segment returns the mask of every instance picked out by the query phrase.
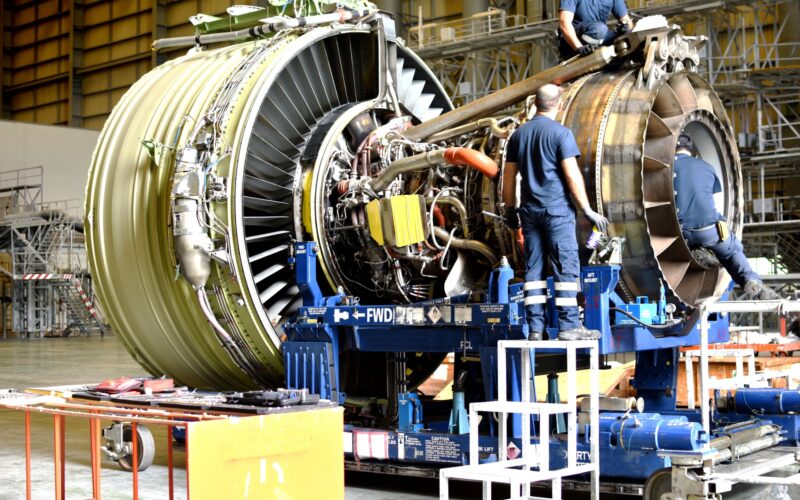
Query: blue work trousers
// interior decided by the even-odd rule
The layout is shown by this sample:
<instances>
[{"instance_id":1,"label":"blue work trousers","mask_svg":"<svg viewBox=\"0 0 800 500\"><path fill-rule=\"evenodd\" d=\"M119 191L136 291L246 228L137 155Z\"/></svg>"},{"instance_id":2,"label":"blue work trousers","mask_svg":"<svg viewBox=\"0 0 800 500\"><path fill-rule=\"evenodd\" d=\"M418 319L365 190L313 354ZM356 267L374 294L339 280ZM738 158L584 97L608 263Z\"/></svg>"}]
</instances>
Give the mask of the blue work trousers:
<instances>
[{"instance_id":1,"label":"blue work trousers","mask_svg":"<svg viewBox=\"0 0 800 500\"><path fill-rule=\"evenodd\" d=\"M583 44L590 44L611 45L616 37L616 32L610 29L606 23L602 22L583 22L578 24L575 28L576 34Z\"/></svg>"},{"instance_id":2,"label":"blue work trousers","mask_svg":"<svg viewBox=\"0 0 800 500\"><path fill-rule=\"evenodd\" d=\"M761 282L760 276L753 271L743 251L742 245L733 233L724 241L720 241L716 226L705 229L683 229L683 235L691 249L702 247L707 248L712 251L723 266L739 286L744 287L745 283L752 280Z\"/></svg>"},{"instance_id":3,"label":"blue work trousers","mask_svg":"<svg viewBox=\"0 0 800 500\"><path fill-rule=\"evenodd\" d=\"M579 311L577 305L578 279L580 268L576 230L575 210L570 206L562 206L543 208L527 204L520 207L519 214L524 240L524 246L526 258L525 293L526 318L531 332L544 332L544 308L547 297L546 281L543 276L545 256L549 257L555 284L555 302L559 320L559 330L564 331L580 327Z\"/></svg>"}]
</instances>

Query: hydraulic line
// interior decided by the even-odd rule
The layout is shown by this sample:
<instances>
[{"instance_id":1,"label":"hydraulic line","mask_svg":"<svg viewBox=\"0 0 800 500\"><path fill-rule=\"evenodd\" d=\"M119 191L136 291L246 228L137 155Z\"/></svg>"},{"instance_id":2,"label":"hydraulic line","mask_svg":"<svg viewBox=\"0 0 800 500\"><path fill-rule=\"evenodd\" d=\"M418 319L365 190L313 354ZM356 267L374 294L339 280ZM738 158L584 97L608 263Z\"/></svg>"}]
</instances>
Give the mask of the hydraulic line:
<instances>
[{"instance_id":1,"label":"hydraulic line","mask_svg":"<svg viewBox=\"0 0 800 500\"><path fill-rule=\"evenodd\" d=\"M432 214L436 219L438 224L439 218L436 212L441 209L437 206L440 204L453 206L458 213L462 227L461 227L464 237L469 238L469 230L467 220L467 212L466 208L461 200L453 196L442 195L446 191L443 191L432 198L427 196L425 199L426 203L431 205Z\"/></svg>"},{"instance_id":2,"label":"hydraulic line","mask_svg":"<svg viewBox=\"0 0 800 500\"><path fill-rule=\"evenodd\" d=\"M510 133L508 129L500 126L497 119L491 118L483 118L471 123L467 124L437 133L428 138L428 142L434 143L469 133L474 132L483 128L488 128L493 136L504 139L509 137Z\"/></svg>"},{"instance_id":3,"label":"hydraulic line","mask_svg":"<svg viewBox=\"0 0 800 500\"><path fill-rule=\"evenodd\" d=\"M676 326L682 322L675 320L672 324L659 325L649 324L642 321L638 318L629 312L619 308L613 307L608 310L620 313L626 316L637 323L645 327L654 329L659 330L667 330L672 328ZM679 333L681 334L667 335L661 335L664 336L674 336L676 337L688 335L688 333Z\"/></svg>"},{"instance_id":4,"label":"hydraulic line","mask_svg":"<svg viewBox=\"0 0 800 500\"><path fill-rule=\"evenodd\" d=\"M443 228L434 227L433 230L436 237L448 242L454 248L472 250L484 255L494 266L499 260L499 258L493 249L484 243L477 240L464 239L453 236Z\"/></svg>"},{"instance_id":5,"label":"hydraulic line","mask_svg":"<svg viewBox=\"0 0 800 500\"><path fill-rule=\"evenodd\" d=\"M216 334L220 343L229 354L236 364L249 376L256 380L260 380L263 378L259 372L248 359L230 335L219 322L211 308L205 288L201 288L196 289L197 298L204 316Z\"/></svg>"},{"instance_id":6,"label":"hydraulic line","mask_svg":"<svg viewBox=\"0 0 800 500\"><path fill-rule=\"evenodd\" d=\"M155 40L152 45L152 49L156 51L166 48L178 47L199 46L218 43L242 41L251 38L256 38L287 29L326 24L337 22L342 23L352 20L363 19L375 14L378 10L370 10L358 11L353 9L339 8L334 13L320 15L300 17L277 17L266 19L264 23L253 27L235 31L194 36L187 36Z\"/></svg>"}]
</instances>

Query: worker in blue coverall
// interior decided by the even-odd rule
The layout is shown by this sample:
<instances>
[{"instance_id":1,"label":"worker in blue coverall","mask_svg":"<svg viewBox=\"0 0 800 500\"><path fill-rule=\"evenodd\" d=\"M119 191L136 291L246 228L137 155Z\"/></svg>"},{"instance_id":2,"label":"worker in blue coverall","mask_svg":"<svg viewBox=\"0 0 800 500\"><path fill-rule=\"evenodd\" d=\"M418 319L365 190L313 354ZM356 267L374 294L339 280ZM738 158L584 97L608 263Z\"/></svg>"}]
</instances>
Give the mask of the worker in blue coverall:
<instances>
[{"instance_id":1,"label":"worker in blue coverall","mask_svg":"<svg viewBox=\"0 0 800 500\"><path fill-rule=\"evenodd\" d=\"M560 340L578 340L599 338L601 332L586 329L580 322L577 302L580 268L576 228L576 213L569 196L594 226L604 233L609 223L606 218L591 209L586 192L582 175L576 159L581 154L572 131L554 120L561 107L561 89L549 83L539 88L535 94L536 115L516 130L507 143L503 190L504 216L511 228L521 223L526 258L525 293L526 318L529 329L529 340L541 340L545 328L544 317L547 289L543 275L545 257L549 257L555 283L555 304L558 312ZM517 212L516 205L517 171L521 176L521 203Z\"/></svg>"},{"instance_id":2,"label":"worker in blue coverall","mask_svg":"<svg viewBox=\"0 0 800 500\"><path fill-rule=\"evenodd\" d=\"M567 59L577 54L586 55L594 51L599 45L611 45L616 37L625 34L633 28L633 23L630 17L624 0L561 0L559 15L559 48L562 58ZM616 32L609 29L607 23L609 14L613 14L619 22Z\"/></svg>"},{"instance_id":3,"label":"worker in blue coverall","mask_svg":"<svg viewBox=\"0 0 800 500\"><path fill-rule=\"evenodd\" d=\"M681 133L678 139L674 164L674 186L676 197L676 207L683 235L690 249L706 248L713 252L721 264L728 272L736 283L743 288L747 297L756 300L773 300L781 298L772 290L764 286L761 278L751 267L743 251L743 247L734 234L730 232L722 215L717 211L714 200L714 194L721 192L721 185L713 166L701 159L693 156L693 141L689 135Z\"/></svg>"}]
</instances>

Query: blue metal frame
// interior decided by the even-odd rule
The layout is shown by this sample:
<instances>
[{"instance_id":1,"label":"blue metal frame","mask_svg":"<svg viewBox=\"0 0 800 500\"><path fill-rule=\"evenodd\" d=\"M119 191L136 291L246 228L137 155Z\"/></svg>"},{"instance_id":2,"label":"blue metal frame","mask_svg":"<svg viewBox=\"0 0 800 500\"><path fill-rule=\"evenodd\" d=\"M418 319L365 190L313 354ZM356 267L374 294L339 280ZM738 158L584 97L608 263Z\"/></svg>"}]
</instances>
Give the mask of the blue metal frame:
<instances>
[{"instance_id":1,"label":"blue metal frame","mask_svg":"<svg viewBox=\"0 0 800 500\"><path fill-rule=\"evenodd\" d=\"M317 281L317 248L314 242L296 243L293 262L304 303L293 321L284 326L288 339L283 345L288 389L306 388L317 395L344 403L339 381L339 353L344 350L372 352L426 352L479 354L485 400L497 400L496 365L498 340L523 338L527 335L521 283L511 283L515 273L507 264L499 266L490 276L486 303L472 303L467 295L407 305L353 305L344 295L324 296ZM585 300L584 321L587 327L601 331L600 353L635 352L637 362L634 384L648 411L659 413L633 415L633 420L618 423L615 414L601 413L601 476L608 478L646 479L653 471L670 465L668 458L658 456L659 450L697 445L709 436L698 436L700 412L676 408L678 347L700 344L700 333L693 320L671 327L664 292L654 303L642 297L629 304L615 292L619 279L619 265L588 266L580 273ZM441 432L423 431L424 402L414 393L398 393L398 430L380 431L348 427L348 432L384 432L389 460L437 465L465 464L469 435L466 431L465 394L461 391L454 400L451 422L426 422L425 429L436 428ZM508 355L508 400L520 400L519 353ZM485 419L479 439L487 461L498 459L492 419ZM762 416L785 427L791 440L799 440L800 424L796 415L785 414ZM728 317L721 316L710 320L709 343L728 341ZM562 467L566 458L566 442L554 439L550 441L552 467ZM718 420L734 422L748 420L758 410L720 414ZM558 332L553 300L548 300L548 332ZM518 447L522 419L515 415L509 435ZM578 455L588 461L588 441L580 440ZM769 396L757 395L759 407L769 405ZM640 321L634 321L618 311L626 311ZM549 297L554 296L551 279Z\"/></svg>"}]
</instances>

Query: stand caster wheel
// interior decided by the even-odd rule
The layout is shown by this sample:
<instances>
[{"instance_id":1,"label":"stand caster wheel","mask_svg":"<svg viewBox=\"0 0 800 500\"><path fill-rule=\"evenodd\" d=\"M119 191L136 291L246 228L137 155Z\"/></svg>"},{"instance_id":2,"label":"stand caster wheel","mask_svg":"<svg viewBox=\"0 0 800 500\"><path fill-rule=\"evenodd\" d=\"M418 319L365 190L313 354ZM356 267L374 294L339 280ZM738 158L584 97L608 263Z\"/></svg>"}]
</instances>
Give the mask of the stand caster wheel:
<instances>
[{"instance_id":1,"label":"stand caster wheel","mask_svg":"<svg viewBox=\"0 0 800 500\"><path fill-rule=\"evenodd\" d=\"M132 427L130 424L114 423L108 428L104 430L103 434L107 441L104 451L116 462L123 471L133 471L133 454ZM155 443L152 434L148 428L142 425L137 425L137 463L139 472L146 470L153 462L155 451Z\"/></svg>"},{"instance_id":2,"label":"stand caster wheel","mask_svg":"<svg viewBox=\"0 0 800 500\"><path fill-rule=\"evenodd\" d=\"M645 483L643 498L645 500L660 500L662 495L667 493L671 493L672 489L671 479L672 473L672 468L663 468L652 473Z\"/></svg>"}]
</instances>

